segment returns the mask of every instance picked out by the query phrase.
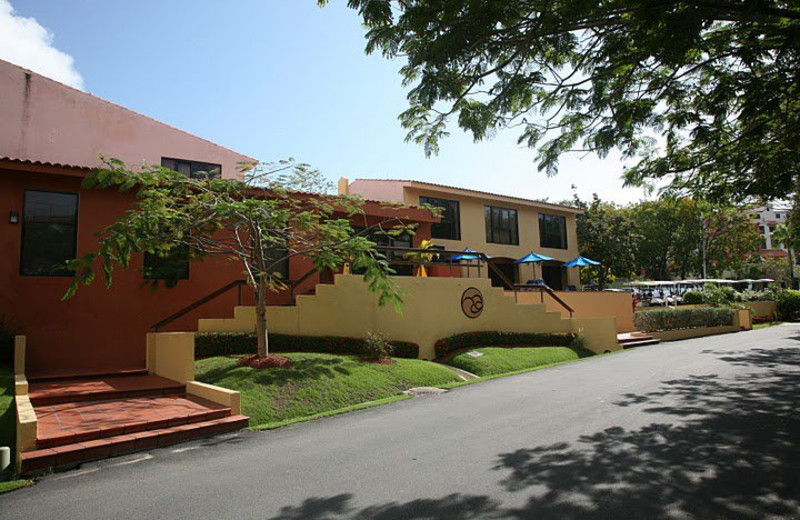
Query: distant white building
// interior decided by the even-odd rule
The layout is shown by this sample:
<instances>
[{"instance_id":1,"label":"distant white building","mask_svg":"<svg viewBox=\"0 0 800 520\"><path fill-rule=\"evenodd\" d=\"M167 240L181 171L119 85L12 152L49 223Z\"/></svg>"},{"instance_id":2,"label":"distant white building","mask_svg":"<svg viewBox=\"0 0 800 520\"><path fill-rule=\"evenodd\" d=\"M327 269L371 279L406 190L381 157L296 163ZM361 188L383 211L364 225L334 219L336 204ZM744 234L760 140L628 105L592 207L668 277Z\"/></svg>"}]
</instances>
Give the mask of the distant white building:
<instances>
[{"instance_id":1,"label":"distant white building","mask_svg":"<svg viewBox=\"0 0 800 520\"><path fill-rule=\"evenodd\" d=\"M759 228L761 234L762 240L760 249L763 256L769 256L774 257L787 255L787 250L783 244L774 242L772 236L777 226L786 223L789 212L791 208L788 204L782 203L778 203L757 207L751 208L748 212L751 219Z\"/></svg>"}]
</instances>

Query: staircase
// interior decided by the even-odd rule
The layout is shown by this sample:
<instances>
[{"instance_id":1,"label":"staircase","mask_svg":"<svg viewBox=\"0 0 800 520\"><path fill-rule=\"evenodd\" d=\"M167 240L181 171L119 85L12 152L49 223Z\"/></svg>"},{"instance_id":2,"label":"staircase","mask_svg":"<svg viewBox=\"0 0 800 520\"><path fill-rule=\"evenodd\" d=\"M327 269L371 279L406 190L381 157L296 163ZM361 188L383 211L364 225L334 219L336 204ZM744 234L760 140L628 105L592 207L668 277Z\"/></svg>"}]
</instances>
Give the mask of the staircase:
<instances>
[{"instance_id":1,"label":"staircase","mask_svg":"<svg viewBox=\"0 0 800 520\"><path fill-rule=\"evenodd\" d=\"M248 417L241 415L232 415L230 408L186 394L185 385L140 370L101 376L39 379L31 378L29 396L38 419L36 449L22 454L22 474L29 474L52 468L69 467L85 462L174 444L185 441L240 429L248 425Z\"/></svg>"},{"instance_id":2,"label":"staircase","mask_svg":"<svg viewBox=\"0 0 800 520\"><path fill-rule=\"evenodd\" d=\"M622 333L617 335L618 343L625 349L650 345L659 344L659 340L645 333L636 331L629 333Z\"/></svg>"}]
</instances>

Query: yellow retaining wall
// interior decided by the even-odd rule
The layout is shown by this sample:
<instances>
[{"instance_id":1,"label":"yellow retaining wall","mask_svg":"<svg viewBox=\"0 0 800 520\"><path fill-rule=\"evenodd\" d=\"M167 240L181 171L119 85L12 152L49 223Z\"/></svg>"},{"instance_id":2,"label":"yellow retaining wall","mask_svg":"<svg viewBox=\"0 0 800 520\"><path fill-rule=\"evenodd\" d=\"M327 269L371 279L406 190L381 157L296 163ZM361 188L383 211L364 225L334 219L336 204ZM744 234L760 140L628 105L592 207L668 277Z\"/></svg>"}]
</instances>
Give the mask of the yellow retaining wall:
<instances>
[{"instance_id":1,"label":"yellow retaining wall","mask_svg":"<svg viewBox=\"0 0 800 520\"><path fill-rule=\"evenodd\" d=\"M164 333L148 333L147 338L147 369L151 373L185 384L187 393L231 408L232 415L239 415L241 411L239 392L200 382L194 380L195 374L195 334L190 332L166 332Z\"/></svg>"},{"instance_id":2,"label":"yellow retaining wall","mask_svg":"<svg viewBox=\"0 0 800 520\"><path fill-rule=\"evenodd\" d=\"M22 452L36 450L36 445L38 421L37 417L28 395L29 386L24 373L25 363L26 336L15 336L14 347L14 398L16 410L16 441L15 458L18 472L21 468Z\"/></svg>"},{"instance_id":3,"label":"yellow retaining wall","mask_svg":"<svg viewBox=\"0 0 800 520\"><path fill-rule=\"evenodd\" d=\"M392 306L378 307L378 297L370 292L360 276L338 274L334 285L318 285L316 295L303 295L298 297L296 306L290 307L270 306L267 312L268 328L271 332L295 335L364 337L368 331L380 331L395 340L413 342L420 345L420 358L431 359L435 358L434 344L437 340L454 334L475 331L538 332L574 332L576 328L584 327L587 335L587 343L594 351L619 350L615 334L611 337L608 330L616 326L613 318L604 318L605 323L564 319L556 312L548 312L543 304L515 304L513 293L507 296L502 289L493 287L488 279L396 277L396 281L406 293L402 316L396 313ZM255 328L255 307L235 307L233 319L200 319L198 326L199 332L253 332ZM461 298L465 290L473 287L481 291L483 298L483 311L477 318L468 318L461 309Z\"/></svg>"},{"instance_id":4,"label":"yellow retaining wall","mask_svg":"<svg viewBox=\"0 0 800 520\"><path fill-rule=\"evenodd\" d=\"M774 320L777 314L777 307L775 301L760 301L756 302L745 302L741 304L750 309L754 318L764 318Z\"/></svg>"},{"instance_id":5,"label":"yellow retaining wall","mask_svg":"<svg viewBox=\"0 0 800 520\"><path fill-rule=\"evenodd\" d=\"M612 316L616 318L617 333L634 332L634 318L631 294L627 292L580 291L557 291L556 295L574 309L573 318L603 318ZM522 303L540 303L543 299L548 311L560 312L563 318L569 317L569 313L554 299L549 294L535 291L521 291L517 293L517 300Z\"/></svg>"},{"instance_id":6,"label":"yellow retaining wall","mask_svg":"<svg viewBox=\"0 0 800 520\"><path fill-rule=\"evenodd\" d=\"M14 374L24 374L25 370L26 352L26 337L18 334L14 339Z\"/></svg>"},{"instance_id":7,"label":"yellow retaining wall","mask_svg":"<svg viewBox=\"0 0 800 520\"><path fill-rule=\"evenodd\" d=\"M739 309L736 313L734 319L734 324L730 326L708 327L667 331L660 331L648 333L653 337L663 342L680 340L707 336L735 332L752 329L752 315L750 309Z\"/></svg>"}]
</instances>

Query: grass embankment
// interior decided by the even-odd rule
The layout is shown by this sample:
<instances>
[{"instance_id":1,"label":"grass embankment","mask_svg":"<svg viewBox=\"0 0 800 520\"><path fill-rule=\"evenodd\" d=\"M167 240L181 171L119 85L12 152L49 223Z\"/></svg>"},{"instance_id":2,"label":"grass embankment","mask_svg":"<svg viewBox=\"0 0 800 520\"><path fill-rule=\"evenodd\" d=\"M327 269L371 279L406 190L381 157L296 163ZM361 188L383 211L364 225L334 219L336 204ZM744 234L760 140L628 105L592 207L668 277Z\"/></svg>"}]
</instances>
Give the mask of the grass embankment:
<instances>
[{"instance_id":1,"label":"grass embankment","mask_svg":"<svg viewBox=\"0 0 800 520\"><path fill-rule=\"evenodd\" d=\"M435 363L420 360L396 359L396 363L387 365L364 362L353 356L306 353L281 353L292 360L292 364L284 368L259 370L235 364L237 357L214 357L196 361L196 380L241 392L242 411L250 417L250 426L254 429L268 429L303 420L325 416L401 399L403 391L413 387L426 386L438 386L459 381L453 372Z\"/></svg>"},{"instance_id":2,"label":"grass embankment","mask_svg":"<svg viewBox=\"0 0 800 520\"><path fill-rule=\"evenodd\" d=\"M454 356L448 363L453 366L475 374L481 377L493 376L532 369L577 360L581 357L578 352L568 347L533 347L529 348L523 347L506 348L500 347L486 347L470 351L482 353L481 357L474 357L465 352Z\"/></svg>"},{"instance_id":3,"label":"grass embankment","mask_svg":"<svg viewBox=\"0 0 800 520\"><path fill-rule=\"evenodd\" d=\"M14 457L15 451L16 423L15 414L13 384L14 380L12 367L4 364L0 364L0 446L7 446L11 448L11 467L4 472L0 472L0 494L8 492L31 484L31 480L17 480L5 481L6 479L13 478L15 465Z\"/></svg>"},{"instance_id":4,"label":"grass embankment","mask_svg":"<svg viewBox=\"0 0 800 520\"><path fill-rule=\"evenodd\" d=\"M756 330L781 325L785 323L787 323L783 321L774 321L770 322L766 322L758 323L753 324L753 329Z\"/></svg>"}]
</instances>

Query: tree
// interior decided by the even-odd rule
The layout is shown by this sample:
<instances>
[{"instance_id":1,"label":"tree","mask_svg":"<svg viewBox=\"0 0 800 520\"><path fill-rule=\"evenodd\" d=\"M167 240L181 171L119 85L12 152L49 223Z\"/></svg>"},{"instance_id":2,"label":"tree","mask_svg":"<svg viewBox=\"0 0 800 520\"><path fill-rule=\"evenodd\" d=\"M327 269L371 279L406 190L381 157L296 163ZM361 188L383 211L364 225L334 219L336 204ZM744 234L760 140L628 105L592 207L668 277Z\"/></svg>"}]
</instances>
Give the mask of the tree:
<instances>
[{"instance_id":1,"label":"tree","mask_svg":"<svg viewBox=\"0 0 800 520\"><path fill-rule=\"evenodd\" d=\"M734 207L713 207L706 205L701 205L700 212L703 224L703 230L701 246L705 250L710 275L721 275L727 271L735 271L748 261L749 257L756 256L761 239L756 226L751 222L746 212Z\"/></svg>"},{"instance_id":2,"label":"tree","mask_svg":"<svg viewBox=\"0 0 800 520\"><path fill-rule=\"evenodd\" d=\"M363 201L354 197L310 194L294 190L319 186L321 175L306 165L292 160L258 165L243 180L190 178L165 168L152 166L134 172L127 170L122 162L112 159L85 179L84 186L88 188L116 188L122 191L135 190L137 200L125 214L98 234L99 248L69 263L76 274L64 298L69 298L83 285L91 284L95 279L95 269L102 269L107 287L112 284L114 271L119 268L129 268L134 253L146 252L167 258L182 249L194 257L216 255L231 258L240 263L245 279L255 294L258 355L268 356L267 315L267 293L285 288L288 281L282 278L279 267L291 257L302 255L310 257L318 270L335 269L347 261L362 272L370 290L379 294L379 305L391 303L399 310L402 303L402 293L389 276L392 272L385 257L376 251L367 235L376 231L392 235L412 231L410 226L395 218L387 218L375 224L365 226L358 233L353 230L350 220L362 214Z\"/></svg>"},{"instance_id":3,"label":"tree","mask_svg":"<svg viewBox=\"0 0 800 520\"><path fill-rule=\"evenodd\" d=\"M787 250L787 260L788 264L787 268L788 272L788 288L794 288L794 253L797 249L797 238L791 227L791 219L788 224L782 224L777 226L772 234L772 240Z\"/></svg>"},{"instance_id":4,"label":"tree","mask_svg":"<svg viewBox=\"0 0 800 520\"><path fill-rule=\"evenodd\" d=\"M601 289L611 280L615 277L628 277L634 275L635 265L635 256L637 237L635 226L629 218L627 213L613 204L601 201L595 194L590 204L579 204L585 211L577 216L577 232L582 254L594 260L601 262L600 266L594 267L598 275L598 284Z\"/></svg>"},{"instance_id":5,"label":"tree","mask_svg":"<svg viewBox=\"0 0 800 520\"><path fill-rule=\"evenodd\" d=\"M692 191L718 201L745 198L752 195L774 198L790 194L800 171L800 47L796 41L800 25L800 4L787 0L516 0L349 0L349 6L360 13L367 30L367 53L379 51L389 59L402 57L407 61L400 71L408 91L409 108L399 116L410 140L424 146L427 154L435 153L452 120L479 141L505 127L519 129L518 141L538 150L539 169L556 174L560 154L571 151L590 151L604 157L614 147L639 161L624 174L627 184L638 185L665 178L674 192Z\"/></svg>"}]
</instances>

